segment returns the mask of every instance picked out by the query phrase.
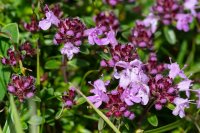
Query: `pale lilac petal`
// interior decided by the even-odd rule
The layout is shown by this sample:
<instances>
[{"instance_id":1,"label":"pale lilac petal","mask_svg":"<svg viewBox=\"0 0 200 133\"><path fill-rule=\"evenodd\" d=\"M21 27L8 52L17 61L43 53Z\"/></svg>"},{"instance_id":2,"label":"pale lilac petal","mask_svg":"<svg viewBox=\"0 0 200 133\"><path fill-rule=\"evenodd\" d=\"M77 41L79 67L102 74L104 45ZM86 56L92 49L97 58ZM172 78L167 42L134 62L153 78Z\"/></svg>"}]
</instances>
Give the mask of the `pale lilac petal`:
<instances>
[{"instance_id":1,"label":"pale lilac petal","mask_svg":"<svg viewBox=\"0 0 200 133\"><path fill-rule=\"evenodd\" d=\"M50 28L51 24L51 22L46 20L47 19L44 19L39 22L39 27L43 30L48 30Z\"/></svg>"}]
</instances>

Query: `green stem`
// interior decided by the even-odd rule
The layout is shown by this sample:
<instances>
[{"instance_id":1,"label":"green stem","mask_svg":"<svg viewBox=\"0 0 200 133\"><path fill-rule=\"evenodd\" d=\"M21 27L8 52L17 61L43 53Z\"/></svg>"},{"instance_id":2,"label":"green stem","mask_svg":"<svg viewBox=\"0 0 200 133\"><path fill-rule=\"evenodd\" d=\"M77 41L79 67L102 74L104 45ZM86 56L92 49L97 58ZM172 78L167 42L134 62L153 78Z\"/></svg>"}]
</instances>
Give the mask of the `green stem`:
<instances>
[{"instance_id":1,"label":"green stem","mask_svg":"<svg viewBox=\"0 0 200 133\"><path fill-rule=\"evenodd\" d=\"M39 59L40 55L40 50L38 44L37 45L37 86L41 85L40 84L40 57Z\"/></svg>"},{"instance_id":2,"label":"green stem","mask_svg":"<svg viewBox=\"0 0 200 133\"><path fill-rule=\"evenodd\" d=\"M114 125L101 111L95 107L93 103L90 102L87 98L79 89L75 88L75 91L83 97L88 103L96 112L99 116L100 115L101 118L113 129L116 133L120 133L120 132Z\"/></svg>"},{"instance_id":3,"label":"green stem","mask_svg":"<svg viewBox=\"0 0 200 133\"><path fill-rule=\"evenodd\" d=\"M168 131L178 127L182 124L182 121L180 120L177 121L172 123L158 128L146 131L143 132L145 133L160 133Z\"/></svg>"},{"instance_id":4,"label":"green stem","mask_svg":"<svg viewBox=\"0 0 200 133\"><path fill-rule=\"evenodd\" d=\"M16 107L13 96L11 94L10 97L8 98L10 98L11 112L12 115L14 120L13 123L14 121L14 125L15 127L16 133L24 133L22 127L19 115L17 114L19 114Z\"/></svg>"}]
</instances>

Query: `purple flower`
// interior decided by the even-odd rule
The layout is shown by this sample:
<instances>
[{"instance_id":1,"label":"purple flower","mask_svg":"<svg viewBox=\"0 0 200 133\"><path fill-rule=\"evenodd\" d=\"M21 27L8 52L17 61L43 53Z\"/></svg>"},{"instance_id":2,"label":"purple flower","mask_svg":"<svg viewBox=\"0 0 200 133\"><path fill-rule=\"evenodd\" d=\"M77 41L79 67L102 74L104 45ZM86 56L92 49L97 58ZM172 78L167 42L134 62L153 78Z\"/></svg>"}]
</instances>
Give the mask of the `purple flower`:
<instances>
[{"instance_id":1,"label":"purple flower","mask_svg":"<svg viewBox=\"0 0 200 133\"><path fill-rule=\"evenodd\" d=\"M60 20L56 17L52 11L48 11L45 13L46 19L41 20L39 23L39 27L44 30L48 30L52 24L56 25L57 27L60 22Z\"/></svg>"},{"instance_id":2,"label":"purple flower","mask_svg":"<svg viewBox=\"0 0 200 133\"><path fill-rule=\"evenodd\" d=\"M71 108L75 103L74 98L75 100L75 88L74 87L70 87L69 91L67 92L65 91L62 97L62 99L66 108Z\"/></svg>"},{"instance_id":3,"label":"purple flower","mask_svg":"<svg viewBox=\"0 0 200 133\"><path fill-rule=\"evenodd\" d=\"M179 88L179 91L186 91L186 94L188 98L190 95L189 89L192 85L192 83L191 85L192 81L188 79L186 79L182 81L178 84L177 88Z\"/></svg>"},{"instance_id":4,"label":"purple flower","mask_svg":"<svg viewBox=\"0 0 200 133\"><path fill-rule=\"evenodd\" d=\"M93 88L90 92L96 95L92 96L89 96L88 98L93 104L94 102L95 107L99 108L98 107L104 102L107 103L109 100L109 98L107 94L106 95L106 90L105 85L103 81L99 79L100 80L97 80L95 81L93 87L94 85L94 90Z\"/></svg>"},{"instance_id":5,"label":"purple flower","mask_svg":"<svg viewBox=\"0 0 200 133\"><path fill-rule=\"evenodd\" d=\"M116 79L120 79L119 82L120 87L124 88L125 89L126 89L128 85L132 82L135 82L143 84L147 84L149 80L149 78L144 73L142 69L142 62L136 59L135 60L130 62L130 63L128 62L120 61L115 64L115 71L114 76ZM124 69L120 72L118 72L118 68Z\"/></svg>"},{"instance_id":6,"label":"purple flower","mask_svg":"<svg viewBox=\"0 0 200 133\"><path fill-rule=\"evenodd\" d=\"M133 105L135 103L140 103L140 102L144 105L146 105L148 103L149 99L149 87L147 85L143 84L135 83L134 82L128 87L130 88L125 89L121 96L121 100L124 101L125 101L125 103L129 106Z\"/></svg>"},{"instance_id":7,"label":"purple flower","mask_svg":"<svg viewBox=\"0 0 200 133\"><path fill-rule=\"evenodd\" d=\"M154 33L156 32L158 21L158 19L154 14L150 13L143 21L143 22L146 27L150 27L151 28L151 32Z\"/></svg>"},{"instance_id":8,"label":"purple flower","mask_svg":"<svg viewBox=\"0 0 200 133\"><path fill-rule=\"evenodd\" d=\"M189 108L189 103L188 99L184 99L179 97L176 97L174 100L174 104L176 104L176 106L172 113L174 113L172 114L176 116L179 115L182 119L185 115L184 109L186 108Z\"/></svg>"},{"instance_id":9,"label":"purple flower","mask_svg":"<svg viewBox=\"0 0 200 133\"><path fill-rule=\"evenodd\" d=\"M179 77L186 79L187 78L184 73L183 70L180 69L179 65L175 62L176 63L172 63L166 67L170 70L169 73L169 77L173 79L177 76L181 76Z\"/></svg>"},{"instance_id":10,"label":"purple flower","mask_svg":"<svg viewBox=\"0 0 200 133\"><path fill-rule=\"evenodd\" d=\"M193 19L192 15L188 14L177 14L176 17L177 21L177 25L176 26L178 30L184 30L185 32L189 31L189 25L187 25L193 21Z\"/></svg>"},{"instance_id":11,"label":"purple flower","mask_svg":"<svg viewBox=\"0 0 200 133\"><path fill-rule=\"evenodd\" d=\"M67 55L67 56L70 61L75 53L76 55L79 51L79 48L75 46L71 43L66 43L62 49L61 50L61 54L66 55Z\"/></svg>"},{"instance_id":12,"label":"purple flower","mask_svg":"<svg viewBox=\"0 0 200 133\"><path fill-rule=\"evenodd\" d=\"M127 88L129 89L125 89L121 96L121 100L124 101L125 101L125 103L129 106L131 106L135 103L140 103L141 102L141 98L136 96L136 95L138 92L138 88L133 88L131 89Z\"/></svg>"},{"instance_id":13,"label":"purple flower","mask_svg":"<svg viewBox=\"0 0 200 133\"><path fill-rule=\"evenodd\" d=\"M8 85L8 91L13 94L17 96L22 103L25 100L23 99L27 99L33 96L35 91L35 78L31 76L24 76L16 75L12 75L11 81Z\"/></svg>"},{"instance_id":14,"label":"purple flower","mask_svg":"<svg viewBox=\"0 0 200 133\"><path fill-rule=\"evenodd\" d=\"M189 9L191 11L192 15L196 16L195 6L198 4L198 0L185 0L184 4L184 8L187 9Z\"/></svg>"},{"instance_id":15,"label":"purple flower","mask_svg":"<svg viewBox=\"0 0 200 133\"><path fill-rule=\"evenodd\" d=\"M102 45L106 45L110 44L114 47L117 43L117 41L115 37L115 32L112 30L111 30L108 32L104 32L102 28L100 27L97 27L93 28L85 30L84 34L87 36L88 36L88 42L92 45L96 44L101 46Z\"/></svg>"},{"instance_id":16,"label":"purple flower","mask_svg":"<svg viewBox=\"0 0 200 133\"><path fill-rule=\"evenodd\" d=\"M199 90L195 90L196 93L198 98L197 103L197 108L200 108L200 88Z\"/></svg>"},{"instance_id":17,"label":"purple flower","mask_svg":"<svg viewBox=\"0 0 200 133\"><path fill-rule=\"evenodd\" d=\"M67 43L71 43L75 45L76 46L80 46L82 42L83 38L83 34L86 27L85 26L83 22L78 18L67 18L65 19L60 21L59 25L58 26L58 32L55 34L53 42L55 43L53 44L59 44L63 43L63 44Z\"/></svg>"}]
</instances>

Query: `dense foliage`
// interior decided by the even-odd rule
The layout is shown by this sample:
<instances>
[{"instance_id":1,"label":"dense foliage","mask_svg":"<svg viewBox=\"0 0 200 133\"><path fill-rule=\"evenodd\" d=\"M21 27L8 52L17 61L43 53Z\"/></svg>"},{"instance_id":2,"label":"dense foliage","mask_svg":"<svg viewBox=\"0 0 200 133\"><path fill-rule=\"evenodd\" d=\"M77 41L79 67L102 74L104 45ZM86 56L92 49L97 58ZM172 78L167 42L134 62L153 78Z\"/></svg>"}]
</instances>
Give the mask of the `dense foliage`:
<instances>
[{"instance_id":1,"label":"dense foliage","mask_svg":"<svg viewBox=\"0 0 200 133\"><path fill-rule=\"evenodd\" d=\"M58 1L48 0L0 0L0 7L0 119L0 133L15 133L32 132L30 133L49 132L51 133L58 132L88 133L93 132L128 132L147 133L170 132L176 133L183 132L200 132L200 60L199 56L200 48L200 10L199 12L200 2L197 0L62 0Z\"/></svg>"}]
</instances>

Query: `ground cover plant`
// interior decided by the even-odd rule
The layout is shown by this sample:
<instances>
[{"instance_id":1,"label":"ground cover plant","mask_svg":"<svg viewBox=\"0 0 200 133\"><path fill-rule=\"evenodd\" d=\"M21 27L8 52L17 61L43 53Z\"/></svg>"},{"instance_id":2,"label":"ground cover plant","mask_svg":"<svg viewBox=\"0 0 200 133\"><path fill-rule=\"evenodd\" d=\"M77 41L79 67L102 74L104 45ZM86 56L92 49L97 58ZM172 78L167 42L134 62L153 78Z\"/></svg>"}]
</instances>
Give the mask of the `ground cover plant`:
<instances>
[{"instance_id":1,"label":"ground cover plant","mask_svg":"<svg viewBox=\"0 0 200 133\"><path fill-rule=\"evenodd\" d=\"M178 133L187 132L192 133L200 132L200 60L199 56L200 48L200 2L197 0L62 0L58 1L48 0L0 0L0 7L0 119L0 133L21 133L25 132L36 133L41 133L45 132L54 133L87 133L100 132L111 133L109 132L126 133L132 132L141 133L154 133L169 132Z\"/></svg>"}]
</instances>

